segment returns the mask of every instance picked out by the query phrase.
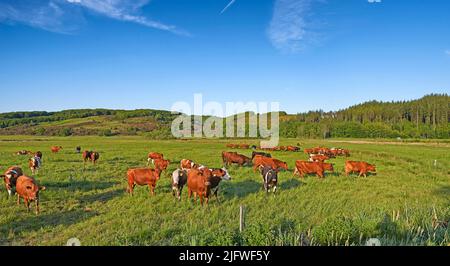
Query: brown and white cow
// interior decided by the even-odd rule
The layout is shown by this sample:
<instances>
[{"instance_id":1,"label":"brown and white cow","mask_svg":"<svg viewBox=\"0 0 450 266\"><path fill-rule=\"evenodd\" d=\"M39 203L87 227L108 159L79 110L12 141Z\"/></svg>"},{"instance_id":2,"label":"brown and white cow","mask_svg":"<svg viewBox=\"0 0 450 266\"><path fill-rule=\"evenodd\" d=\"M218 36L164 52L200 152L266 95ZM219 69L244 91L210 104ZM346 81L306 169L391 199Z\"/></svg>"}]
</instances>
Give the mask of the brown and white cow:
<instances>
[{"instance_id":1,"label":"brown and white cow","mask_svg":"<svg viewBox=\"0 0 450 266\"><path fill-rule=\"evenodd\" d=\"M191 160L187 159L182 159L180 162L180 166L182 170L188 170L188 171L192 169L196 169L200 166Z\"/></svg>"},{"instance_id":2,"label":"brown and white cow","mask_svg":"<svg viewBox=\"0 0 450 266\"><path fill-rule=\"evenodd\" d=\"M294 176L298 174L302 179L305 175L310 174L316 174L319 178L324 178L324 175L325 171L329 171L333 172L334 168L332 164L329 163L317 162L299 161L301 160L295 162L296 168L295 166Z\"/></svg>"},{"instance_id":3,"label":"brown and white cow","mask_svg":"<svg viewBox=\"0 0 450 266\"><path fill-rule=\"evenodd\" d=\"M367 177L367 174L370 172L376 172L376 166L368 163L366 162L350 161L346 161L345 166L345 170L346 176L349 176L350 173L358 173L360 178L362 176Z\"/></svg>"},{"instance_id":4,"label":"brown and white cow","mask_svg":"<svg viewBox=\"0 0 450 266\"><path fill-rule=\"evenodd\" d=\"M30 211L30 204L33 200L35 202L36 210L36 214L39 214L39 192L45 190L45 186L39 186L34 178L23 175L19 177L18 176L16 183L16 192L18 196L17 201L18 206L20 203L20 199L23 198L28 211Z\"/></svg>"},{"instance_id":5,"label":"brown and white cow","mask_svg":"<svg viewBox=\"0 0 450 266\"><path fill-rule=\"evenodd\" d=\"M174 197L178 198L178 200L181 200L181 194L183 189L187 182L188 176L188 175L187 171L179 169L176 169L172 174L172 193Z\"/></svg>"},{"instance_id":6,"label":"brown and white cow","mask_svg":"<svg viewBox=\"0 0 450 266\"><path fill-rule=\"evenodd\" d=\"M133 191L136 184L142 186L148 185L151 195L155 196L155 189L157 181L160 179L161 171L160 169L138 168L134 169L130 169L127 171L127 175L128 183L127 192L131 195L133 195Z\"/></svg>"},{"instance_id":7,"label":"brown and white cow","mask_svg":"<svg viewBox=\"0 0 450 266\"><path fill-rule=\"evenodd\" d=\"M331 159L328 156L320 154L314 155L316 154L311 154L310 157L309 161L314 162L326 162L324 161Z\"/></svg>"},{"instance_id":8,"label":"brown and white cow","mask_svg":"<svg viewBox=\"0 0 450 266\"><path fill-rule=\"evenodd\" d=\"M28 164L29 162L29 167L32 172L33 175L35 175L41 166L42 165L41 158L35 155L35 156L29 159Z\"/></svg>"},{"instance_id":9,"label":"brown and white cow","mask_svg":"<svg viewBox=\"0 0 450 266\"><path fill-rule=\"evenodd\" d=\"M1 177L3 178L5 185L6 188L8 192L8 196L12 196L15 192L16 186L16 182L18 177L23 175L23 172L21 168L17 166L12 166L7 169L4 174L0 176Z\"/></svg>"}]
</instances>

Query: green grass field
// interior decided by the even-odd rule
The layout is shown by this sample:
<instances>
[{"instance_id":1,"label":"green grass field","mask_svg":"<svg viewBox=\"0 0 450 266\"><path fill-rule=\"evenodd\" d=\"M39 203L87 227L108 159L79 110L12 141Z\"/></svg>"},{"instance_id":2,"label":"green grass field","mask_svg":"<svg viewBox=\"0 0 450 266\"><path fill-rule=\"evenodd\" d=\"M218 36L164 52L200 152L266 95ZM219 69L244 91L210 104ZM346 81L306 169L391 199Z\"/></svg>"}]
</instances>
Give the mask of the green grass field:
<instances>
[{"instance_id":1,"label":"green grass field","mask_svg":"<svg viewBox=\"0 0 450 266\"><path fill-rule=\"evenodd\" d=\"M312 175L303 180L291 176L295 160L308 158L304 153L273 152L274 157L287 161L291 171L280 173L280 188L277 195L266 195L262 190L262 178L249 167L231 167L232 182L221 182L220 203L213 199L206 208L188 201L184 189L182 203L172 197L169 176L184 157L211 167L222 167L221 154L227 142L240 143L257 143L253 141L199 140L153 141L138 137L73 137L61 138L6 136L0 138L0 172L12 165L21 165L27 174L31 174L27 164L28 157L12 155L16 151L24 149L44 152L43 166L35 178L48 189L41 193L41 214L27 213L25 205L16 206L16 197L8 199L3 183L0 192L0 245L64 245L69 238L78 237L83 245L364 245L368 238L378 237L384 245L450 245L448 222L450 217L450 146L449 142L431 143L400 143L336 140L304 140L290 139L282 140L281 145L295 145L299 142L303 148L319 145L349 148L352 152L351 160L363 160L377 165L378 174L366 178L346 177L343 172L345 158L332 159L336 172L321 180ZM146 166L146 157L149 151L162 152L172 163L157 185L155 197L150 197L148 187L137 187L133 198L125 193L127 168ZM96 149L101 155L98 166L88 165L84 171L81 155L74 152L79 144L83 149ZM239 233L239 205L245 205L245 232ZM60 145L65 148L58 154L50 154L51 145ZM249 156L252 150L239 150Z\"/></svg>"}]
</instances>

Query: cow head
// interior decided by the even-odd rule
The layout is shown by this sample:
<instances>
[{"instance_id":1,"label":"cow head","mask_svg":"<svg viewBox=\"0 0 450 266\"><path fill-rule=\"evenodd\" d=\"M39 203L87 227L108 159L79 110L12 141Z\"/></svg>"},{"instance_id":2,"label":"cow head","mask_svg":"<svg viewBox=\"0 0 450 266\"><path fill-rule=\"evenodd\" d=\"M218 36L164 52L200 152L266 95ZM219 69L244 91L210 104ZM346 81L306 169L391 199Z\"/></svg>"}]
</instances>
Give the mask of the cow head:
<instances>
[{"instance_id":1,"label":"cow head","mask_svg":"<svg viewBox=\"0 0 450 266\"><path fill-rule=\"evenodd\" d=\"M228 172L225 168L220 168L222 169L214 169L211 171L212 175L212 176L219 177L223 180L228 181L232 180L231 179L231 177Z\"/></svg>"},{"instance_id":2,"label":"cow head","mask_svg":"<svg viewBox=\"0 0 450 266\"><path fill-rule=\"evenodd\" d=\"M288 166L286 162L281 162L280 164L280 168L287 170L288 170Z\"/></svg>"},{"instance_id":3,"label":"cow head","mask_svg":"<svg viewBox=\"0 0 450 266\"><path fill-rule=\"evenodd\" d=\"M334 169L333 164L329 163L323 163L324 170L325 170L329 171L334 172Z\"/></svg>"}]
</instances>

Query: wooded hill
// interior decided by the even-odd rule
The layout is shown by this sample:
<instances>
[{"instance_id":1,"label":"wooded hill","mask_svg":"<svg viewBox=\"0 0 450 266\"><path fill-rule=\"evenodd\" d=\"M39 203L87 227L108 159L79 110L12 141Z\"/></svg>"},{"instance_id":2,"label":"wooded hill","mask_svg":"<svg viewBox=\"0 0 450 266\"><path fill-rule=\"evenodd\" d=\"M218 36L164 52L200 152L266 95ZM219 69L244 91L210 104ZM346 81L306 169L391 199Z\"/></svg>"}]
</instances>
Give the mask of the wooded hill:
<instances>
[{"instance_id":1,"label":"wooded hill","mask_svg":"<svg viewBox=\"0 0 450 266\"><path fill-rule=\"evenodd\" d=\"M431 94L417 100L407 101L386 102L372 101L360 104L341 110L332 112L314 111L292 115L280 111L280 133L281 137L302 138L329 138L333 137L374 138L450 138L450 96L446 94ZM172 121L179 115L166 111L145 109L137 110L80 109L55 112L38 111L34 112L14 112L0 114L0 135L58 135L62 136L79 135L144 135L155 139L171 138L170 126Z\"/></svg>"}]
</instances>

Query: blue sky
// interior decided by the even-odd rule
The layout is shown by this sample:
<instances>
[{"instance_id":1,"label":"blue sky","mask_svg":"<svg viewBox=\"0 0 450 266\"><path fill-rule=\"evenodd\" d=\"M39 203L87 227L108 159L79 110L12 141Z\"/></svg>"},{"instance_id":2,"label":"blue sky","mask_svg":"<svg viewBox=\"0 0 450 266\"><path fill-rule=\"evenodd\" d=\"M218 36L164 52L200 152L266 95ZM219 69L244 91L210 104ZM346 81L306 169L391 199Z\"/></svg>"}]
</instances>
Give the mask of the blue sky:
<instances>
[{"instance_id":1,"label":"blue sky","mask_svg":"<svg viewBox=\"0 0 450 266\"><path fill-rule=\"evenodd\" d=\"M335 110L372 99L389 101L414 99L429 93L450 93L450 0L236 0L103 0L0 0L0 87L1 97L0 112L32 110L57 110L77 108L96 108L133 109L142 108L169 109L175 101L193 102L193 93L203 93L204 101L279 101L281 109L293 113L317 109Z\"/></svg>"}]
</instances>

